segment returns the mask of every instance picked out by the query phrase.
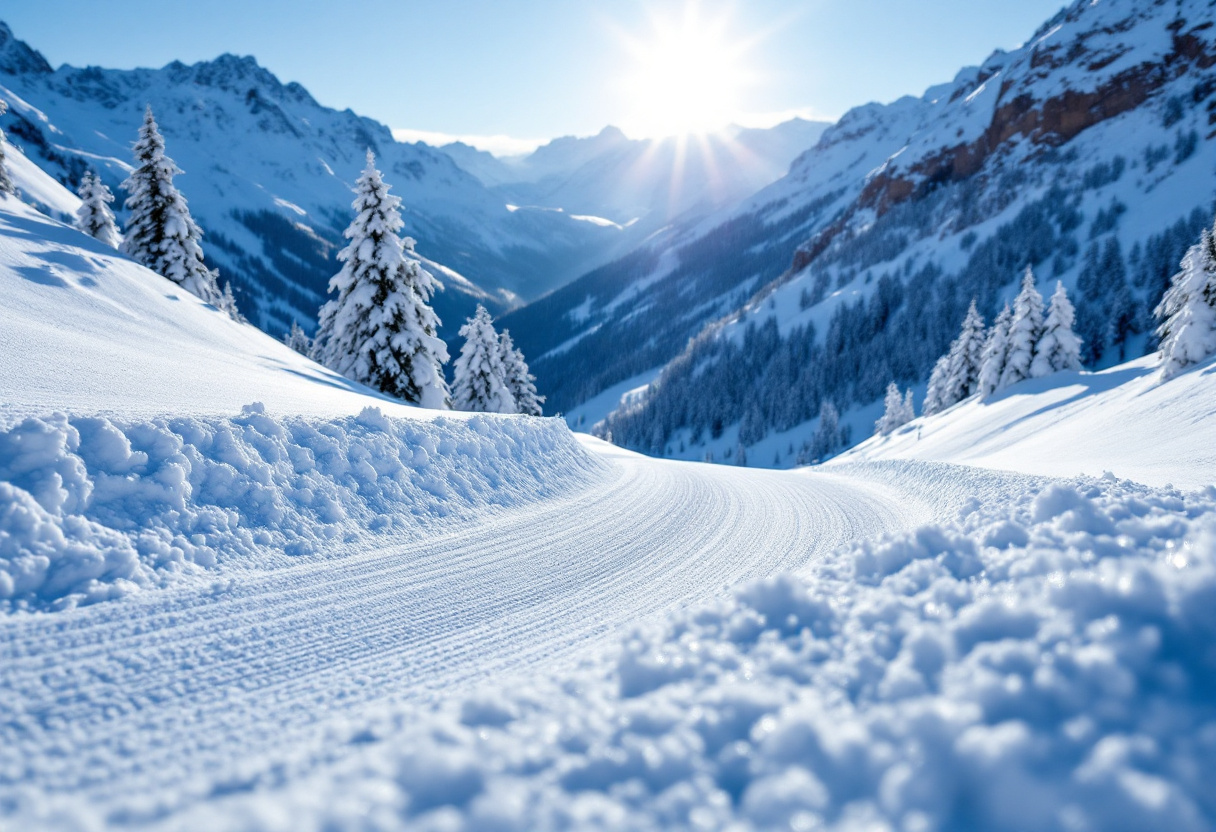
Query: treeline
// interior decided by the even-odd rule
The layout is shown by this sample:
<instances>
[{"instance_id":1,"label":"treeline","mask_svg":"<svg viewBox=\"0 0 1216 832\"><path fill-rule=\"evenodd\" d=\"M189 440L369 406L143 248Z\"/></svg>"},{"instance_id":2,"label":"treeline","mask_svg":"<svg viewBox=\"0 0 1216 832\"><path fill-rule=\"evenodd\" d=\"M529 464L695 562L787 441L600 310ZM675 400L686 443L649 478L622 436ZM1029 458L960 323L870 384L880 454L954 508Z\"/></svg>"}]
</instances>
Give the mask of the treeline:
<instances>
[{"instance_id":1,"label":"treeline","mask_svg":"<svg viewBox=\"0 0 1216 832\"><path fill-rule=\"evenodd\" d=\"M1121 212L1115 202L1086 228L1079 195L1054 186L981 242L970 232L960 238L969 258L957 274L947 275L933 262L916 268L909 258L901 270L873 277L871 266L903 253L912 238L944 215L980 217L975 185L966 182L884 216L865 234L832 247L811 267L802 307L819 302L834 285L839 288L859 278L874 284L867 297L837 307L823 333L800 325L782 335L762 305L740 334L725 337L722 323L706 330L665 370L638 405L610 415L599 431L616 443L658 456L679 451L677 436L684 430L693 444L738 424L740 444L750 445L815 418L826 404L838 411L879 400L890 383L909 386L924 381L956 335L972 298L983 318L993 321L1003 289L1029 266L1057 276L1081 265L1075 304L1078 330L1087 367L1113 357L1124 359L1133 335L1147 334L1147 350L1157 347L1153 316L1182 257L1208 221L1199 209L1124 254L1114 234ZM1085 173L1085 187L1105 185L1123 173L1116 161Z\"/></svg>"}]
</instances>

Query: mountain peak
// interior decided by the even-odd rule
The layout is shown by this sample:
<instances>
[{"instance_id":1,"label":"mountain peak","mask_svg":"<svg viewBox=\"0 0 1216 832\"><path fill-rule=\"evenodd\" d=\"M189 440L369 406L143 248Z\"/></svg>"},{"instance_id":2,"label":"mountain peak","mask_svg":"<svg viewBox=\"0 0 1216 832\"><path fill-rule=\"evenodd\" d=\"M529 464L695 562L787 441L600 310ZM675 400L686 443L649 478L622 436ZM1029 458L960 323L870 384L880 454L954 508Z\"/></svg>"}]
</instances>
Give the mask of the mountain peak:
<instances>
[{"instance_id":1,"label":"mountain peak","mask_svg":"<svg viewBox=\"0 0 1216 832\"><path fill-rule=\"evenodd\" d=\"M42 55L14 36L9 26L0 20L0 72L13 75L34 74L50 74L54 70Z\"/></svg>"}]
</instances>

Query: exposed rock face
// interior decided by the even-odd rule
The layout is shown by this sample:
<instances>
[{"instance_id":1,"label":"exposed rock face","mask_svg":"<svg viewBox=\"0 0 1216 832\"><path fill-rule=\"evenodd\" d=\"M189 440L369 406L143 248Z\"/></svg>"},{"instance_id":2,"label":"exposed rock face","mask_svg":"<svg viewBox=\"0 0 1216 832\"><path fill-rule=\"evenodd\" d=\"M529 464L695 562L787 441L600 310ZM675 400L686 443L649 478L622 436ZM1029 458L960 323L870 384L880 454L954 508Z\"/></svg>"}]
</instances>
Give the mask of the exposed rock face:
<instances>
[{"instance_id":1,"label":"exposed rock face","mask_svg":"<svg viewBox=\"0 0 1216 832\"><path fill-rule=\"evenodd\" d=\"M878 218L905 201L921 198L943 184L983 175L990 162L1012 152L1022 142L1030 143L1030 154L1065 145L1087 129L1144 105L1174 82L1191 75L1197 80L1189 93L1196 103L1216 91L1216 79L1203 80L1204 71L1216 66L1213 11L1204 0L1176 3L1159 0L1148 4L1105 0L1101 8L1082 0L1046 24L1027 45L1013 53L995 53L971 79L961 73L939 113L931 114L899 155L871 176L845 214L807 240L795 253L790 273L799 272L823 252L838 235L855 227L857 217ZM950 133L941 126L969 120L967 110L992 81L1000 86L981 130L968 138L965 125ZM1216 111L1212 111L1208 123L1216 125ZM845 138L856 138L860 131L854 131ZM942 98L925 104L938 105Z\"/></svg>"}]
</instances>

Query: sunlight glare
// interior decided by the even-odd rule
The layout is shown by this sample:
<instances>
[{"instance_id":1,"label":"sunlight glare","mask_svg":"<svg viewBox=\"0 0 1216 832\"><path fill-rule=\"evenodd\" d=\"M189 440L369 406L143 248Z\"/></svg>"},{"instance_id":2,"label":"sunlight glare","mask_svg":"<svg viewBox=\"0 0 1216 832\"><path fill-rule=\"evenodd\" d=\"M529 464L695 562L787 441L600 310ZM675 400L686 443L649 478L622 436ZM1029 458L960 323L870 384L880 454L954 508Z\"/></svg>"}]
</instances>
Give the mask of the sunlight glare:
<instances>
[{"instance_id":1,"label":"sunlight glare","mask_svg":"<svg viewBox=\"0 0 1216 832\"><path fill-rule=\"evenodd\" d=\"M635 65L625 83L630 113L624 128L629 135L653 137L712 132L729 124L738 112L740 95L749 77L742 64L746 45L740 41L731 41L731 25L726 15L706 21L695 2L689 2L677 18L651 17L651 30L645 39L627 38L627 44Z\"/></svg>"}]
</instances>

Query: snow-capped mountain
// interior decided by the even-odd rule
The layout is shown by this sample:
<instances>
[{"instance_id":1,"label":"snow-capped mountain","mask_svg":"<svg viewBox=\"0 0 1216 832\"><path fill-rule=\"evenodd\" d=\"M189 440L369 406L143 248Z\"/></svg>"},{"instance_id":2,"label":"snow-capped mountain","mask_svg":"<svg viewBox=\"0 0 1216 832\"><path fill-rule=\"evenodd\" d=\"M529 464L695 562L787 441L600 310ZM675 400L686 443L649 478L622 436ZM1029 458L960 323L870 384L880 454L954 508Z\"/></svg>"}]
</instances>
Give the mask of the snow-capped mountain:
<instances>
[{"instance_id":1,"label":"snow-capped mountain","mask_svg":"<svg viewBox=\"0 0 1216 832\"><path fill-rule=\"evenodd\" d=\"M782 451L754 463L792 465L824 402L832 402L861 428L889 380L916 388L954 335L972 296L988 320L1014 292L1022 268L1032 265L1046 291L1060 279L1073 295L1090 367L1139 355L1148 345L1152 310L1184 250L1210 221L1216 186L1216 54L1213 7L1205 0L1078 0L1042 26L1023 46L960 72L953 81L886 105L869 104L850 111L779 181L729 211L660 234L652 243L509 316L504 324L531 337L523 344L555 410L566 411L616 385L614 396L650 381L666 366L662 384L638 396L608 425L615 441L652 452L700 458L780 434Z\"/></svg>"},{"instance_id":2,"label":"snow-capped mountain","mask_svg":"<svg viewBox=\"0 0 1216 832\"><path fill-rule=\"evenodd\" d=\"M185 172L179 182L206 234L204 250L237 289L238 299L251 319L270 332L282 332L294 319L310 327L335 267L333 255L349 220L352 184L371 147L395 192L403 199L407 230L446 286L435 302L451 333L479 301L500 311L563 283L601 260L600 249L620 237L614 229L551 211L515 210L441 152L422 144L398 144L387 127L347 110L341 112L321 106L298 83L283 83L253 59L229 55L190 66L175 62L163 68L126 71L64 66L57 69L0 23L0 96L10 103L10 112L0 120L11 141L65 184L74 187L83 171L93 166L116 193L130 163L130 148L145 105L152 104L173 158Z\"/></svg>"},{"instance_id":3,"label":"snow-capped mountain","mask_svg":"<svg viewBox=\"0 0 1216 832\"><path fill-rule=\"evenodd\" d=\"M814 145L830 123L795 118L768 129L730 128L704 136L642 140L633 140L613 126L590 138L565 137L556 139L523 158L499 159L459 143L442 147L462 166L513 204L563 210L573 215L607 220L630 229L625 239L636 244L652 232L676 220L684 221L739 202L784 175L795 158Z\"/></svg>"}]
</instances>

